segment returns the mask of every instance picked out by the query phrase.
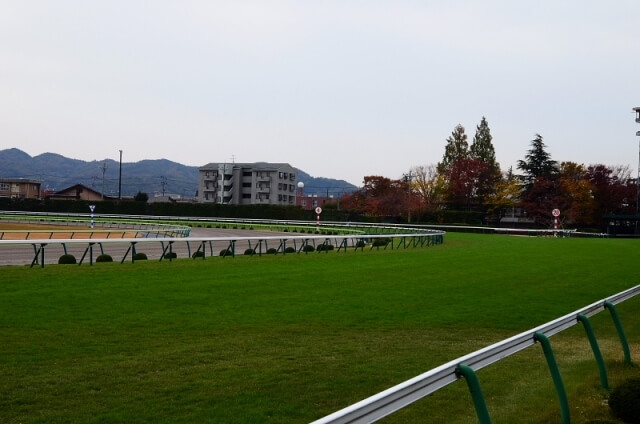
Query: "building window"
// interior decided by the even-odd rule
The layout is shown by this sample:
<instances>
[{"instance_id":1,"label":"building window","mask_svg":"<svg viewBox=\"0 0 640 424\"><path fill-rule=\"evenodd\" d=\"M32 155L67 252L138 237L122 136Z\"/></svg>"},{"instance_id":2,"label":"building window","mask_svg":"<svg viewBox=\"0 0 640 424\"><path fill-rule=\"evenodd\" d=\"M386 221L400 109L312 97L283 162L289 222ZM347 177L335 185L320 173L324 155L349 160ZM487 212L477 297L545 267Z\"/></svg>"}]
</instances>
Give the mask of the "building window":
<instances>
[{"instance_id":1,"label":"building window","mask_svg":"<svg viewBox=\"0 0 640 424\"><path fill-rule=\"evenodd\" d=\"M249 193L243 193L242 198L245 199L249 199L251 198L251 194Z\"/></svg>"},{"instance_id":2,"label":"building window","mask_svg":"<svg viewBox=\"0 0 640 424\"><path fill-rule=\"evenodd\" d=\"M308 206L307 205L306 199L302 199L302 206L304 207Z\"/></svg>"},{"instance_id":3,"label":"building window","mask_svg":"<svg viewBox=\"0 0 640 424\"><path fill-rule=\"evenodd\" d=\"M252 172L250 171L244 171L243 174L244 177L250 177L252 176Z\"/></svg>"},{"instance_id":4,"label":"building window","mask_svg":"<svg viewBox=\"0 0 640 424\"><path fill-rule=\"evenodd\" d=\"M0 190L3 191L8 191L9 189L9 184L7 183L0 183Z\"/></svg>"},{"instance_id":5,"label":"building window","mask_svg":"<svg viewBox=\"0 0 640 424\"><path fill-rule=\"evenodd\" d=\"M312 206L315 207L319 206L318 205L317 199L316 201L315 198L312 202Z\"/></svg>"},{"instance_id":6,"label":"building window","mask_svg":"<svg viewBox=\"0 0 640 424\"><path fill-rule=\"evenodd\" d=\"M242 184L242 187L247 188L251 188L251 184L250 182L246 182Z\"/></svg>"}]
</instances>

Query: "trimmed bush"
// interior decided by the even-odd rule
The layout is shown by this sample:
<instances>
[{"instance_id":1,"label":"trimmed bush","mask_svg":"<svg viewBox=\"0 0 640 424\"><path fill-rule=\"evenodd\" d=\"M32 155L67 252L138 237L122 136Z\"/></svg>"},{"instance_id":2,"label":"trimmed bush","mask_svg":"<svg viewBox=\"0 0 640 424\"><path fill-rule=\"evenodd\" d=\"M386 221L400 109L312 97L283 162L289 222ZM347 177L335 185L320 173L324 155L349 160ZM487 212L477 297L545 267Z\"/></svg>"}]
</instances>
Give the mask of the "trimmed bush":
<instances>
[{"instance_id":1,"label":"trimmed bush","mask_svg":"<svg viewBox=\"0 0 640 424\"><path fill-rule=\"evenodd\" d=\"M224 249L220 251L219 256L232 256L232 251L228 249Z\"/></svg>"},{"instance_id":2,"label":"trimmed bush","mask_svg":"<svg viewBox=\"0 0 640 424\"><path fill-rule=\"evenodd\" d=\"M324 243L317 246L317 251L330 251L334 249L334 246L331 244L324 244Z\"/></svg>"},{"instance_id":3,"label":"trimmed bush","mask_svg":"<svg viewBox=\"0 0 640 424\"><path fill-rule=\"evenodd\" d=\"M313 245L310 245L308 244L304 246L303 251L306 252L311 252L315 251L315 249Z\"/></svg>"},{"instance_id":4,"label":"trimmed bush","mask_svg":"<svg viewBox=\"0 0 640 424\"><path fill-rule=\"evenodd\" d=\"M627 380L612 390L609 399L609 405L611 408L614 415L626 423L633 424L640 424L640 378L633 378Z\"/></svg>"},{"instance_id":5,"label":"trimmed bush","mask_svg":"<svg viewBox=\"0 0 640 424\"><path fill-rule=\"evenodd\" d=\"M273 248L269 248L266 252L268 254L275 254L277 253L277 249Z\"/></svg>"},{"instance_id":6,"label":"trimmed bush","mask_svg":"<svg viewBox=\"0 0 640 424\"><path fill-rule=\"evenodd\" d=\"M110 255L106 254L101 254L96 258L95 262L113 262L113 258Z\"/></svg>"},{"instance_id":7,"label":"trimmed bush","mask_svg":"<svg viewBox=\"0 0 640 424\"><path fill-rule=\"evenodd\" d=\"M146 254L145 253L139 252L134 255L134 260L146 260L148 259Z\"/></svg>"},{"instance_id":8,"label":"trimmed bush","mask_svg":"<svg viewBox=\"0 0 640 424\"><path fill-rule=\"evenodd\" d=\"M378 238L374 239L372 244L374 247L385 246L389 244L391 240L388 238Z\"/></svg>"},{"instance_id":9,"label":"trimmed bush","mask_svg":"<svg viewBox=\"0 0 640 424\"><path fill-rule=\"evenodd\" d=\"M75 264L77 263L76 259L73 255L69 254L65 254L61 256L60 255L58 262L58 264Z\"/></svg>"},{"instance_id":10,"label":"trimmed bush","mask_svg":"<svg viewBox=\"0 0 640 424\"><path fill-rule=\"evenodd\" d=\"M177 257L177 256L176 252L168 252L164 254L164 258L167 259L176 259Z\"/></svg>"},{"instance_id":11,"label":"trimmed bush","mask_svg":"<svg viewBox=\"0 0 640 424\"><path fill-rule=\"evenodd\" d=\"M192 254L192 258L195 258L204 257L204 252L202 251L197 251Z\"/></svg>"},{"instance_id":12,"label":"trimmed bush","mask_svg":"<svg viewBox=\"0 0 640 424\"><path fill-rule=\"evenodd\" d=\"M285 249L285 253L296 253L296 249L293 247L286 247Z\"/></svg>"},{"instance_id":13,"label":"trimmed bush","mask_svg":"<svg viewBox=\"0 0 640 424\"><path fill-rule=\"evenodd\" d=\"M249 248L244 251L244 255L253 255L255 254L255 250L250 248Z\"/></svg>"}]
</instances>

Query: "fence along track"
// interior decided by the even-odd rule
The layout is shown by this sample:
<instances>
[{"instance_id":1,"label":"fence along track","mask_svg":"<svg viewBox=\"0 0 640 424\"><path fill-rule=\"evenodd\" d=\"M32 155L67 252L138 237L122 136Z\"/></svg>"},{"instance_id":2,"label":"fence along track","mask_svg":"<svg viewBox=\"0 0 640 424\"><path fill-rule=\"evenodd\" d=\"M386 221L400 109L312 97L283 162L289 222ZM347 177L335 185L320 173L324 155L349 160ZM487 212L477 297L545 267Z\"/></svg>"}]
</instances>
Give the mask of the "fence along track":
<instances>
[{"instance_id":1,"label":"fence along track","mask_svg":"<svg viewBox=\"0 0 640 424\"><path fill-rule=\"evenodd\" d=\"M275 254L310 253L305 247L312 246L316 253L327 253L331 250L342 252L371 249L384 250L405 249L437 245L443 243L445 233L441 231L424 230L413 234L307 235L286 235L262 237L175 237L102 239L63 239L17 240L0 240L0 247L32 246L34 252L31 267L38 264L43 268L45 264L45 251L56 245L63 248L65 254L68 253L68 248L82 246L84 250L79 265L86 261L93 266L94 247L100 249L100 254L109 253L106 248L125 244L126 250L120 261L122 264L129 256L134 263L136 251L140 246L155 245L159 260L163 260L166 254L181 246L191 258L194 252L200 258L216 256L216 249L225 250L223 257L236 257L240 248L247 247L255 252L250 255L260 255L269 253L270 248L275 249ZM318 246L329 247L318 251ZM289 251L288 247L293 247L293 252Z\"/></svg>"},{"instance_id":2,"label":"fence along track","mask_svg":"<svg viewBox=\"0 0 640 424\"><path fill-rule=\"evenodd\" d=\"M376 421L462 378L467 379L480 424L487 424L491 422L475 372L487 366L540 342L543 346L561 405L563 423L569 423L569 409L559 373L554 368L553 353L546 350L549 337L577 324L588 322L588 318L606 309L609 310L619 335L626 362L630 364L631 360L627 341L614 305L640 294L640 285L604 299L552 321L447 363L352 405L311 423L314 424L370 423ZM592 348L600 369L601 384L606 390L606 373L600 360L597 344ZM593 336L589 330L590 326L584 325L589 338Z\"/></svg>"}]
</instances>

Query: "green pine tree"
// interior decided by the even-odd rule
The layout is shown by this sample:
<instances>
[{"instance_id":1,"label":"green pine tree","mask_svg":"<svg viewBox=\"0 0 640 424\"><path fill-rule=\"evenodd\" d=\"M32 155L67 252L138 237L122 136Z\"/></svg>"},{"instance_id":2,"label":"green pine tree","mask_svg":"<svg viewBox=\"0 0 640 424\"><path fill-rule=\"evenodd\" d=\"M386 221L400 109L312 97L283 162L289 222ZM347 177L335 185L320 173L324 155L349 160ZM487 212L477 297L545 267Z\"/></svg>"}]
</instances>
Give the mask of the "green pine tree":
<instances>
[{"instance_id":1,"label":"green pine tree","mask_svg":"<svg viewBox=\"0 0 640 424\"><path fill-rule=\"evenodd\" d=\"M557 161L551 159L551 155L546 151L546 147L540 134L536 134L535 138L531 142L531 149L528 150L524 160L519 160L517 163L517 168L524 172L523 179L527 186L531 185L539 178L550 177L558 172L558 166Z\"/></svg>"},{"instance_id":2,"label":"green pine tree","mask_svg":"<svg viewBox=\"0 0 640 424\"><path fill-rule=\"evenodd\" d=\"M482 161L488 164L492 174L500 175L500 167L496 160L494 147L492 143L492 137L486 118L482 117L480 124L476 127L476 132L469 150L469 154L470 158Z\"/></svg>"},{"instance_id":3,"label":"green pine tree","mask_svg":"<svg viewBox=\"0 0 640 424\"><path fill-rule=\"evenodd\" d=\"M458 160L467 158L469 157L467 136L464 128L462 125L458 124L452 133L447 139L447 143L445 147L445 152L442 161L437 164L437 170L440 175L445 175Z\"/></svg>"}]
</instances>

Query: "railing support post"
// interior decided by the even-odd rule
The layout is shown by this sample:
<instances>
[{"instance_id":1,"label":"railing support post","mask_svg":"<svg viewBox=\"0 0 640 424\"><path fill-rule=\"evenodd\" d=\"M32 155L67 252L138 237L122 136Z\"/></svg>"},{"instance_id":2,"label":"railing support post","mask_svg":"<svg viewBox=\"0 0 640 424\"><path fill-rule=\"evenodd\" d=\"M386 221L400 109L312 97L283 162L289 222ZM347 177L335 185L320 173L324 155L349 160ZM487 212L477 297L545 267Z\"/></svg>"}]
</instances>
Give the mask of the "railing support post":
<instances>
[{"instance_id":1,"label":"railing support post","mask_svg":"<svg viewBox=\"0 0 640 424\"><path fill-rule=\"evenodd\" d=\"M592 327L590 321L586 315L582 314L578 314L577 318L583 325L587 334L591 347L599 369L601 387L606 390L608 390L608 379L605 365L604 360Z\"/></svg>"},{"instance_id":2,"label":"railing support post","mask_svg":"<svg viewBox=\"0 0 640 424\"><path fill-rule=\"evenodd\" d=\"M562 422L564 424L570 424L570 412L567 397L562 378L560 374L550 342L546 335L536 331L534 338L535 340L540 342L554 383L556 388L561 410Z\"/></svg>"},{"instance_id":3,"label":"railing support post","mask_svg":"<svg viewBox=\"0 0 640 424\"><path fill-rule=\"evenodd\" d=\"M627 339L618 314L614 304L607 301L604 303L604 307L609 310L613 320L621 342L624 354L625 362L626 364L631 365L631 356L629 347Z\"/></svg>"},{"instance_id":4,"label":"railing support post","mask_svg":"<svg viewBox=\"0 0 640 424\"><path fill-rule=\"evenodd\" d=\"M479 381L475 372L472 368L464 364L459 364L456 369L456 373L463 376L466 381L473 400L476 411L480 424L491 424L491 421L482 390Z\"/></svg>"}]
</instances>

